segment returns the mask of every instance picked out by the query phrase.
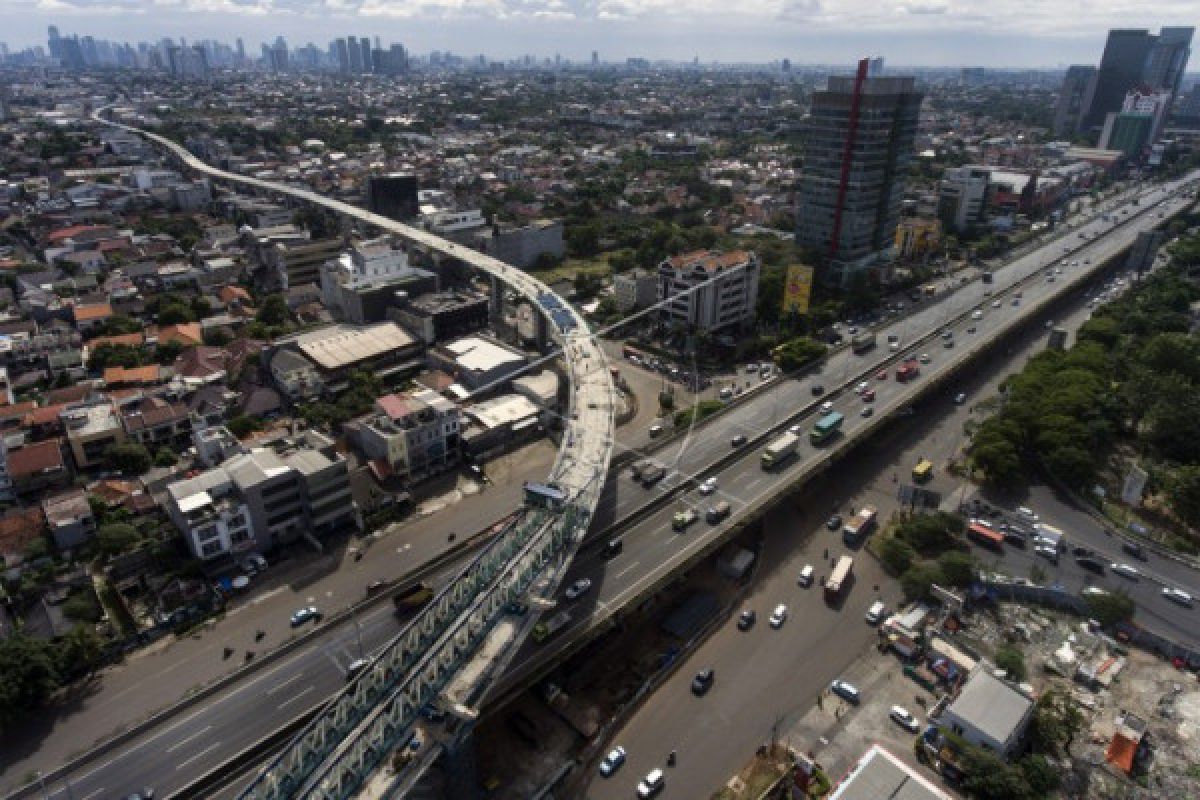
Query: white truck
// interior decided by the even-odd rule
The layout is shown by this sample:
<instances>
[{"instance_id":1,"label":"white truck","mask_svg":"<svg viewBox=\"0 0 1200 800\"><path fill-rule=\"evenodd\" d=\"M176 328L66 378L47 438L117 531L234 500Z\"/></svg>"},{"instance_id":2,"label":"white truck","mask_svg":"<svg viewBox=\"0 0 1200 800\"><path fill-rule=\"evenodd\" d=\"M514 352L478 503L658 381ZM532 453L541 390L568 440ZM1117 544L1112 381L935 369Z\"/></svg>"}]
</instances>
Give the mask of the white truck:
<instances>
[{"instance_id":1,"label":"white truck","mask_svg":"<svg viewBox=\"0 0 1200 800\"><path fill-rule=\"evenodd\" d=\"M761 464L763 469L770 470L795 454L801 437L789 432L783 434L768 444L761 456Z\"/></svg>"}]
</instances>

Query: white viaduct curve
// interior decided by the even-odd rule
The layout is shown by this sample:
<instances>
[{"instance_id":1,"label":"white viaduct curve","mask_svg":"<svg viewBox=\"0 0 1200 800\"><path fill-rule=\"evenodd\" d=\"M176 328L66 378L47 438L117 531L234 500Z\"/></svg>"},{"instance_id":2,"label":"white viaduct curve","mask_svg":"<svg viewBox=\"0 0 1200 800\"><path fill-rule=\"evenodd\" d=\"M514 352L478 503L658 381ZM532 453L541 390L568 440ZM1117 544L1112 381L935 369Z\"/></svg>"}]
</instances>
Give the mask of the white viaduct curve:
<instances>
[{"instance_id":1,"label":"white viaduct curve","mask_svg":"<svg viewBox=\"0 0 1200 800\"><path fill-rule=\"evenodd\" d=\"M341 201L326 198L310 190L227 172L205 163L176 142L158 134L105 118L104 112L116 110L107 105L92 112L96 121L146 138L167 149L189 168L216 179L270 193L285 195L367 223L441 255L462 261L511 287L524 296L547 319L554 338L559 342L567 364L570 383L570 400L562 443L548 480L558 485L589 518L594 511L613 450L614 408L614 386L604 354L580 314L542 282L497 259L416 228Z\"/></svg>"}]
</instances>

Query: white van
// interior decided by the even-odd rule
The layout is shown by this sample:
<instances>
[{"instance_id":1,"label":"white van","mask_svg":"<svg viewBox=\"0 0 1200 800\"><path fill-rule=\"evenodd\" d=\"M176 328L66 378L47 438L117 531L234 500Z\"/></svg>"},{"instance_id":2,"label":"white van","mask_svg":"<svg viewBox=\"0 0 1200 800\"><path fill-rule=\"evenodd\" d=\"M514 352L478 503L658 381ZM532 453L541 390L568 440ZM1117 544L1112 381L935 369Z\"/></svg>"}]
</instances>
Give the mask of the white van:
<instances>
[{"instance_id":1,"label":"white van","mask_svg":"<svg viewBox=\"0 0 1200 800\"><path fill-rule=\"evenodd\" d=\"M869 608L865 615L865 619L868 624L875 625L881 622L886 612L886 605L881 601L875 601Z\"/></svg>"}]
</instances>

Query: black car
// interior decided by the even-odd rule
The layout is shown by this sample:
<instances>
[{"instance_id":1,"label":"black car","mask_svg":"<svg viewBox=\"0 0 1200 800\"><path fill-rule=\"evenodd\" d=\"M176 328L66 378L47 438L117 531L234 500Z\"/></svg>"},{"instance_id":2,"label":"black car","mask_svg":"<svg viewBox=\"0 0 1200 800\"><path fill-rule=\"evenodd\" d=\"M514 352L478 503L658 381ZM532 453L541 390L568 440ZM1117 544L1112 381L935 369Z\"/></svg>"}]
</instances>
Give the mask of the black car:
<instances>
[{"instance_id":1,"label":"black car","mask_svg":"<svg viewBox=\"0 0 1200 800\"><path fill-rule=\"evenodd\" d=\"M819 384L813 386L811 390L813 396L820 396L824 394L825 390L824 386Z\"/></svg>"},{"instance_id":2,"label":"black car","mask_svg":"<svg viewBox=\"0 0 1200 800\"><path fill-rule=\"evenodd\" d=\"M1093 551L1087 547L1079 546L1072 547L1072 555L1079 557L1086 557L1094 555Z\"/></svg>"},{"instance_id":3,"label":"black car","mask_svg":"<svg viewBox=\"0 0 1200 800\"><path fill-rule=\"evenodd\" d=\"M1102 562L1095 558L1086 556L1076 558L1077 564L1082 568L1088 571L1096 574L1103 575L1105 570Z\"/></svg>"},{"instance_id":4,"label":"black car","mask_svg":"<svg viewBox=\"0 0 1200 800\"><path fill-rule=\"evenodd\" d=\"M737 625L739 630L746 631L753 627L756 621L756 612L750 609L746 609L739 615Z\"/></svg>"},{"instance_id":5,"label":"black car","mask_svg":"<svg viewBox=\"0 0 1200 800\"><path fill-rule=\"evenodd\" d=\"M1145 550L1141 544L1133 542L1124 542L1121 549L1128 554L1140 560L1145 561L1148 559Z\"/></svg>"},{"instance_id":6,"label":"black car","mask_svg":"<svg viewBox=\"0 0 1200 800\"><path fill-rule=\"evenodd\" d=\"M604 547L604 556L611 559L623 551L623 540L619 538L608 540Z\"/></svg>"},{"instance_id":7,"label":"black car","mask_svg":"<svg viewBox=\"0 0 1200 800\"><path fill-rule=\"evenodd\" d=\"M748 440L746 436L741 434L734 436L731 440L731 446L736 448L745 445Z\"/></svg>"},{"instance_id":8,"label":"black car","mask_svg":"<svg viewBox=\"0 0 1200 800\"><path fill-rule=\"evenodd\" d=\"M1007 544L1023 549L1027 546L1027 537L1022 531L1014 529L1008 529L1003 532L1004 539Z\"/></svg>"},{"instance_id":9,"label":"black car","mask_svg":"<svg viewBox=\"0 0 1200 800\"><path fill-rule=\"evenodd\" d=\"M826 527L831 531L836 531L840 529L843 521L841 515L836 513L829 517L826 523Z\"/></svg>"},{"instance_id":10,"label":"black car","mask_svg":"<svg viewBox=\"0 0 1200 800\"><path fill-rule=\"evenodd\" d=\"M707 668L697 673L692 682L691 689L694 695L701 696L706 694L713 684L715 677L715 671L711 668Z\"/></svg>"}]
</instances>

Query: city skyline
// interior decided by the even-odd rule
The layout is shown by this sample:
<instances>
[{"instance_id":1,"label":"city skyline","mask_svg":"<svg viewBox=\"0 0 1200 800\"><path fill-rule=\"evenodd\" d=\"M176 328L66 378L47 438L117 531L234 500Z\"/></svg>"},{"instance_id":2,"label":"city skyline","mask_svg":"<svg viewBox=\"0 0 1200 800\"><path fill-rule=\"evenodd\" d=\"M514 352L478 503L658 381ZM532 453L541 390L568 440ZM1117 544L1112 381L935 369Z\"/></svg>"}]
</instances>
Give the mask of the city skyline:
<instances>
[{"instance_id":1,"label":"city skyline","mask_svg":"<svg viewBox=\"0 0 1200 800\"><path fill-rule=\"evenodd\" d=\"M590 62L592 50L599 50L601 61L621 61L630 57L680 61L766 63L787 57L795 65L850 63L865 52L886 53L890 64L935 67L971 66L1055 69L1074 63L1097 63L1109 28L1191 24L1182 4L1167 1L1134 11L1100 13L1083 19L1059 2L1019 10L1000 3L981 9L959 2L869 4L856 0L834 6L821 0L756 0L732 18L713 0L690 1L683 11L659 0L491 0L480 2L436 0L415 6L390 5L374 0L156 0L152 3L128 0L8 0L14 14L4 36L10 49L46 45L46 26L57 25L64 33L133 42L172 38L233 40L240 36L255 46L284 35L291 46L328 46L331 30L352 29L404 43L417 53L439 50L503 60L530 54L542 59L559 55L576 63Z\"/></svg>"}]
</instances>

